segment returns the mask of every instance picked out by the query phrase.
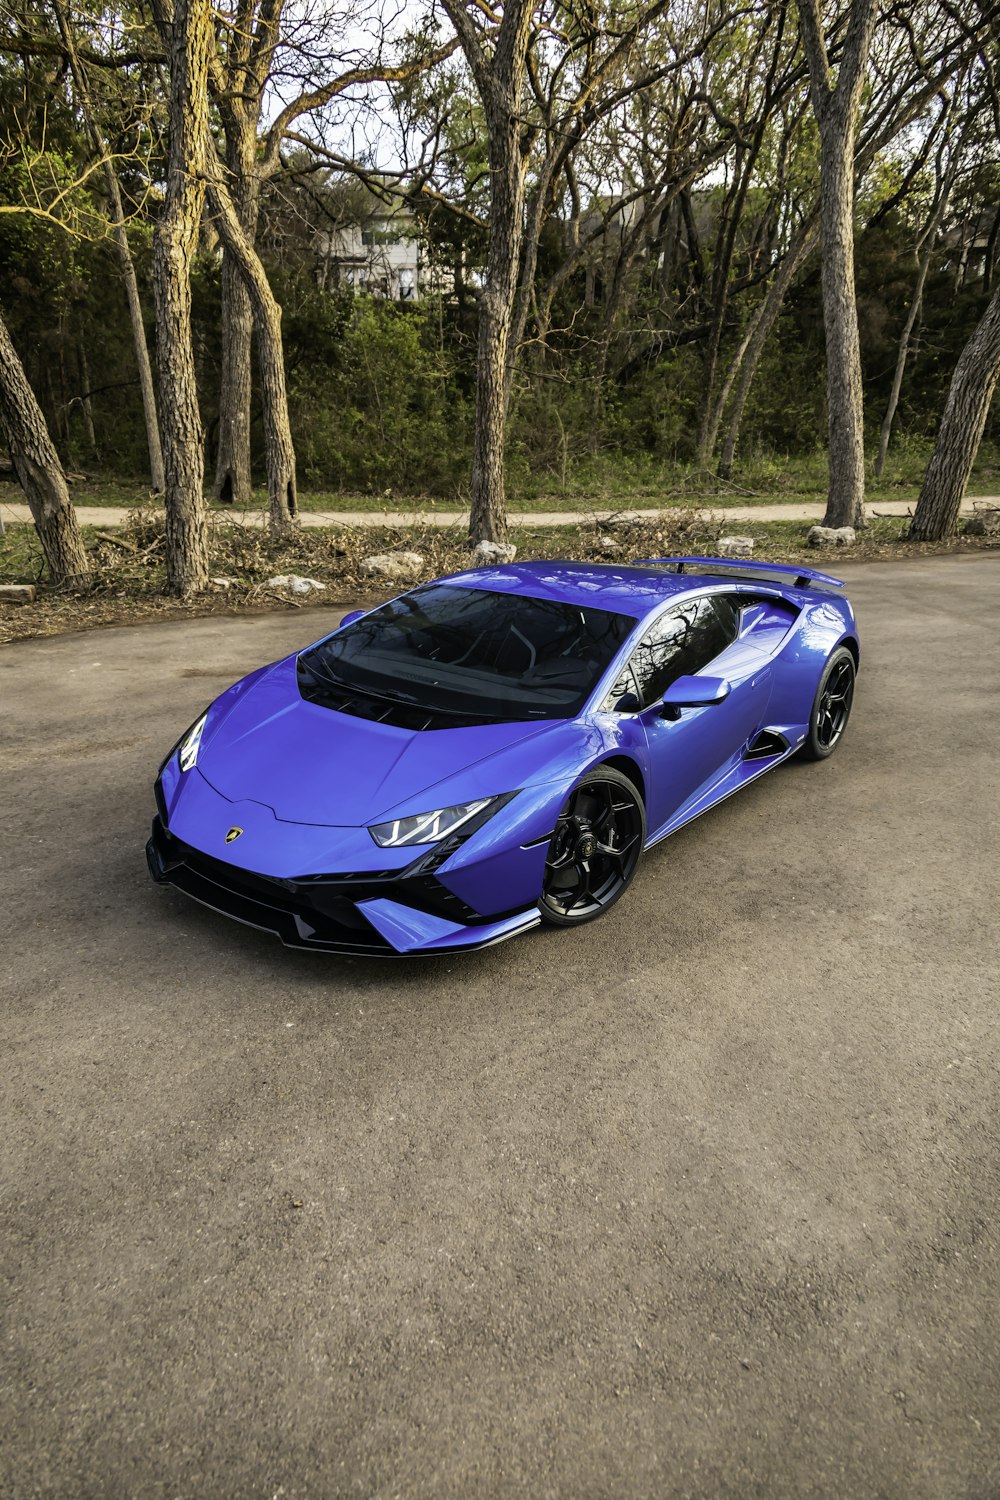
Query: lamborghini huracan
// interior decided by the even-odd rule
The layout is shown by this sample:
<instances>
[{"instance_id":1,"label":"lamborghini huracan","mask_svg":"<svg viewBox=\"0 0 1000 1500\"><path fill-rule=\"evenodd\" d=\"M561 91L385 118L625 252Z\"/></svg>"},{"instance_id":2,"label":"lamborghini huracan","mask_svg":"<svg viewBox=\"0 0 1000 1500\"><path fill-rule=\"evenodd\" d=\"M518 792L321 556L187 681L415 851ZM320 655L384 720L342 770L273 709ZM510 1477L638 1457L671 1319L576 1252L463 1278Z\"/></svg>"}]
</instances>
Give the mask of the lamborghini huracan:
<instances>
[{"instance_id":1,"label":"lamborghini huracan","mask_svg":"<svg viewBox=\"0 0 1000 1500\"><path fill-rule=\"evenodd\" d=\"M367 612L352 611L323 639L242 679L217 698L167 754L155 783L157 811L146 852L151 875L224 914L277 935L289 947L368 955L432 954L485 947L543 923L572 927L602 915L627 891L648 848L796 753L820 761L837 749L850 717L861 650L854 615L838 580L807 568L684 557L630 563L532 562L472 570L419 586Z\"/></svg>"}]
</instances>

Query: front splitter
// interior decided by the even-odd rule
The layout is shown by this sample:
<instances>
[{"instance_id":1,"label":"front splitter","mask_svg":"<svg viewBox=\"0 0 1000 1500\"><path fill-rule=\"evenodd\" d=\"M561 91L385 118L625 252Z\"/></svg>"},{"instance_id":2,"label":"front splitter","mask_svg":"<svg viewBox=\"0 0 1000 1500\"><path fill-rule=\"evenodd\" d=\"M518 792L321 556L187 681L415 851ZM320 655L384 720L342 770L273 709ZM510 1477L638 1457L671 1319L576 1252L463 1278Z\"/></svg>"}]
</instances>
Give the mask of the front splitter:
<instances>
[{"instance_id":1,"label":"front splitter","mask_svg":"<svg viewBox=\"0 0 1000 1500\"><path fill-rule=\"evenodd\" d=\"M204 906L242 924L274 935L289 949L373 957L427 956L477 950L502 942L532 928L541 921L536 907L492 922L474 925L461 924L386 898L370 899L356 903L357 926L325 922L312 910L294 911L255 899L245 891L233 889L182 862L172 863L165 860L154 836L145 845L150 876L158 883L170 884Z\"/></svg>"}]
</instances>

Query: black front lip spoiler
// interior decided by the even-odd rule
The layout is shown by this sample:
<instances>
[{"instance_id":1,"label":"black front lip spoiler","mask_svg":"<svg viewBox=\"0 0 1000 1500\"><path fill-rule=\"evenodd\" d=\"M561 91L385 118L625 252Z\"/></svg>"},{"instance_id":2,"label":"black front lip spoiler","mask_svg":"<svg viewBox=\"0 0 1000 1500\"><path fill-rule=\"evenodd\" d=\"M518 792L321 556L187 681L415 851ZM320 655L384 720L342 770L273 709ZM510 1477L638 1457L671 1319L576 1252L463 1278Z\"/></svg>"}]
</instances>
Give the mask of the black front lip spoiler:
<instances>
[{"instance_id":1,"label":"black front lip spoiler","mask_svg":"<svg viewBox=\"0 0 1000 1500\"><path fill-rule=\"evenodd\" d=\"M479 950L505 939L496 935L436 949L419 949L412 953L400 952L370 923L359 908L346 897L343 903L345 921L302 904L302 908L261 899L240 886L241 871L217 861L201 860L167 832L158 816L153 821L151 836L145 847L150 877L159 884L170 884L211 910L247 926L276 935L284 946L293 949L371 957L399 958L441 955ZM231 867L233 878L231 882L224 877ZM281 891L281 883L274 882L276 894ZM269 883L261 877L257 877L261 885ZM487 926L490 919L479 919Z\"/></svg>"}]
</instances>

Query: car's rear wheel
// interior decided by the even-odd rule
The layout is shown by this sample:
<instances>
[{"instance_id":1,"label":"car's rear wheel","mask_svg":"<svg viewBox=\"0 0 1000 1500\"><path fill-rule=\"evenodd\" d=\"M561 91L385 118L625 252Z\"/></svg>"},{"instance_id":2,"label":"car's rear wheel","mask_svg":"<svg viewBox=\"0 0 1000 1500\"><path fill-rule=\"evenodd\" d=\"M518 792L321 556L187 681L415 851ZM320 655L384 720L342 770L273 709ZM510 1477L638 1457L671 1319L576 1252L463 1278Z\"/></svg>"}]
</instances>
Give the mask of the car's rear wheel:
<instances>
[{"instance_id":1,"label":"car's rear wheel","mask_svg":"<svg viewBox=\"0 0 1000 1500\"><path fill-rule=\"evenodd\" d=\"M856 674L856 666L851 650L841 646L830 655L824 668L813 704L807 737L802 747L802 753L807 759L819 760L828 757L838 745L847 726L853 702Z\"/></svg>"},{"instance_id":2,"label":"car's rear wheel","mask_svg":"<svg viewBox=\"0 0 1000 1500\"><path fill-rule=\"evenodd\" d=\"M599 767L586 776L568 797L561 812L548 849L543 890L539 905L542 918L556 925L576 925L602 915L622 895L633 878L645 845L646 821L642 798L634 783L612 767Z\"/></svg>"}]
</instances>

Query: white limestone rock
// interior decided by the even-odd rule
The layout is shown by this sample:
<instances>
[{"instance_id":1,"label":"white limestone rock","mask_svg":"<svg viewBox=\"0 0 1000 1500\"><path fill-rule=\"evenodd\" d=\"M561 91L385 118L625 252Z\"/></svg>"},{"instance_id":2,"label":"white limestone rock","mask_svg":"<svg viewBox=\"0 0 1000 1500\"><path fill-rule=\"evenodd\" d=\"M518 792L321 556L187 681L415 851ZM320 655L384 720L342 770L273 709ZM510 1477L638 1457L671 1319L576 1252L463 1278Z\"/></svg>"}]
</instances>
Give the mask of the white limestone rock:
<instances>
[{"instance_id":1,"label":"white limestone rock","mask_svg":"<svg viewBox=\"0 0 1000 1500\"><path fill-rule=\"evenodd\" d=\"M485 567L498 565L511 562L516 558L517 546L486 540L478 542L473 552L473 565L477 567Z\"/></svg>"},{"instance_id":2,"label":"white limestone rock","mask_svg":"<svg viewBox=\"0 0 1000 1500\"><path fill-rule=\"evenodd\" d=\"M819 525L812 526L807 535L807 545L811 547L837 547L854 545L856 541L856 532L854 527L848 526L837 528L830 528Z\"/></svg>"},{"instance_id":3,"label":"white limestone rock","mask_svg":"<svg viewBox=\"0 0 1000 1500\"><path fill-rule=\"evenodd\" d=\"M719 556L725 558L749 558L753 557L754 545L753 538L748 536L735 535L720 538L717 544Z\"/></svg>"},{"instance_id":4,"label":"white limestone rock","mask_svg":"<svg viewBox=\"0 0 1000 1500\"><path fill-rule=\"evenodd\" d=\"M418 581L424 569L425 561L422 555L411 551L401 551L397 553L372 555L362 560L359 571L365 576L380 577L402 582Z\"/></svg>"}]
</instances>

